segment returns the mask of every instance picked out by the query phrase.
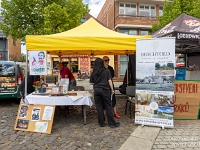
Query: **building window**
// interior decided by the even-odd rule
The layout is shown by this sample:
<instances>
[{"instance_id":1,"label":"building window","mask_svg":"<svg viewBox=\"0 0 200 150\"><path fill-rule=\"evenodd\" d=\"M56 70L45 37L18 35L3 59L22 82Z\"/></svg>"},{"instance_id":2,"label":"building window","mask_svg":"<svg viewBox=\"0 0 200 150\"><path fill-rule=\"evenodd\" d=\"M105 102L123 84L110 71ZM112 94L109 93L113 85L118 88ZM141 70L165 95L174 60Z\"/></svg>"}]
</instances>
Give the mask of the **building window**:
<instances>
[{"instance_id":1,"label":"building window","mask_svg":"<svg viewBox=\"0 0 200 150\"><path fill-rule=\"evenodd\" d=\"M135 29L120 29L120 33L131 35L138 35L138 31Z\"/></svg>"},{"instance_id":2,"label":"building window","mask_svg":"<svg viewBox=\"0 0 200 150\"><path fill-rule=\"evenodd\" d=\"M159 6L159 16L162 16L163 12L163 6Z\"/></svg>"},{"instance_id":3,"label":"building window","mask_svg":"<svg viewBox=\"0 0 200 150\"><path fill-rule=\"evenodd\" d=\"M141 30L140 33L140 35L149 35L149 30Z\"/></svg>"},{"instance_id":4,"label":"building window","mask_svg":"<svg viewBox=\"0 0 200 150\"><path fill-rule=\"evenodd\" d=\"M82 18L81 21L81 23L83 23L87 21L86 18Z\"/></svg>"},{"instance_id":5,"label":"building window","mask_svg":"<svg viewBox=\"0 0 200 150\"><path fill-rule=\"evenodd\" d=\"M137 15L137 11L136 4L121 3L120 2L119 10L119 14L130 15Z\"/></svg>"},{"instance_id":6,"label":"building window","mask_svg":"<svg viewBox=\"0 0 200 150\"><path fill-rule=\"evenodd\" d=\"M127 65L127 56L125 55L120 55L120 74L124 75L126 71Z\"/></svg>"},{"instance_id":7,"label":"building window","mask_svg":"<svg viewBox=\"0 0 200 150\"><path fill-rule=\"evenodd\" d=\"M144 5L140 5L139 10L140 17L141 16L156 16L156 11L155 6Z\"/></svg>"}]
</instances>

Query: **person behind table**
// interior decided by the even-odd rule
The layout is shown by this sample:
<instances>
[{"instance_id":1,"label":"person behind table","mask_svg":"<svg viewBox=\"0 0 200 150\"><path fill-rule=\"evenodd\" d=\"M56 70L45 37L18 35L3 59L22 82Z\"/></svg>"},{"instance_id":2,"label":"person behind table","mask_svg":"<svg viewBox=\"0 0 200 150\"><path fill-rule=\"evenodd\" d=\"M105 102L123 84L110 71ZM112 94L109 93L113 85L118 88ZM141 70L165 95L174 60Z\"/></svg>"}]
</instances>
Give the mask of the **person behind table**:
<instances>
[{"instance_id":1,"label":"person behind table","mask_svg":"<svg viewBox=\"0 0 200 150\"><path fill-rule=\"evenodd\" d=\"M62 63L60 62L59 64L58 62L56 66L59 71L60 69L60 78L69 78L69 90L71 86L76 86L76 81L72 73L69 69L68 67L64 67Z\"/></svg>"},{"instance_id":2,"label":"person behind table","mask_svg":"<svg viewBox=\"0 0 200 150\"><path fill-rule=\"evenodd\" d=\"M114 71L113 66L112 68L109 64L109 60L110 60L108 56L104 56L103 59L105 68L108 68L110 71L112 79L114 76ZM120 115L117 113L116 108L116 98L115 94L113 94L112 99L112 105L114 113L114 117L116 118L120 118ZM114 88L114 83L113 85L113 90Z\"/></svg>"},{"instance_id":3,"label":"person behind table","mask_svg":"<svg viewBox=\"0 0 200 150\"><path fill-rule=\"evenodd\" d=\"M100 127L104 127L104 106L106 111L108 123L111 128L114 128L119 126L120 125L119 122L116 122L113 115L112 110L111 100L110 98L111 94L110 93L114 94L114 91L111 79L112 79L111 76L110 72L106 67L105 69L103 61L101 58L97 58L94 63L93 71L90 77L90 83L93 84L94 94L95 105L96 105L98 117L98 122L100 126Z\"/></svg>"}]
</instances>

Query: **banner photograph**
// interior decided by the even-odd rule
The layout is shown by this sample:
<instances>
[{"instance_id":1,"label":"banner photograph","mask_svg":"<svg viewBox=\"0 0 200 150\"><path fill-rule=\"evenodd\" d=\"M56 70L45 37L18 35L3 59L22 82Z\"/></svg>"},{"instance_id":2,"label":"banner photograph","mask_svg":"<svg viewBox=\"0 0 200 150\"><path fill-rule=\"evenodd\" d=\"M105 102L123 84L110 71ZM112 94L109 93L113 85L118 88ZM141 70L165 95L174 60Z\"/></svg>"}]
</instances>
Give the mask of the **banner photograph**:
<instances>
[{"instance_id":1,"label":"banner photograph","mask_svg":"<svg viewBox=\"0 0 200 150\"><path fill-rule=\"evenodd\" d=\"M160 39L137 40L136 57L136 94L135 123L137 124L158 126L165 127L173 127L174 111L174 89L175 55L175 38L158 38Z\"/></svg>"}]
</instances>

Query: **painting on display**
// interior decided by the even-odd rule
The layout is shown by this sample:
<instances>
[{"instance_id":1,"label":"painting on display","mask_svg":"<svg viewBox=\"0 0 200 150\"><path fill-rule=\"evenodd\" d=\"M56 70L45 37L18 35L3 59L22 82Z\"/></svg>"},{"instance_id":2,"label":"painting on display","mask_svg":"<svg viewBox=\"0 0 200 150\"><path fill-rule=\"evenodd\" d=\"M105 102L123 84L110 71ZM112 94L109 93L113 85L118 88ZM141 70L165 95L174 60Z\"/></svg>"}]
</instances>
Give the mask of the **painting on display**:
<instances>
[{"instance_id":1,"label":"painting on display","mask_svg":"<svg viewBox=\"0 0 200 150\"><path fill-rule=\"evenodd\" d=\"M81 72L88 72L89 64L89 58L87 57L80 57L80 68Z\"/></svg>"},{"instance_id":2,"label":"painting on display","mask_svg":"<svg viewBox=\"0 0 200 150\"><path fill-rule=\"evenodd\" d=\"M46 75L47 73L47 63L46 59L47 61L46 55L47 57L46 52L47 51L30 51L29 54L29 61L30 71L30 75Z\"/></svg>"},{"instance_id":3,"label":"painting on display","mask_svg":"<svg viewBox=\"0 0 200 150\"><path fill-rule=\"evenodd\" d=\"M167 127L173 127L174 123L173 124L174 116L174 89L175 55L175 38L162 38L160 39L153 39L137 40L136 57L136 95L135 118L135 123L145 125Z\"/></svg>"}]
</instances>

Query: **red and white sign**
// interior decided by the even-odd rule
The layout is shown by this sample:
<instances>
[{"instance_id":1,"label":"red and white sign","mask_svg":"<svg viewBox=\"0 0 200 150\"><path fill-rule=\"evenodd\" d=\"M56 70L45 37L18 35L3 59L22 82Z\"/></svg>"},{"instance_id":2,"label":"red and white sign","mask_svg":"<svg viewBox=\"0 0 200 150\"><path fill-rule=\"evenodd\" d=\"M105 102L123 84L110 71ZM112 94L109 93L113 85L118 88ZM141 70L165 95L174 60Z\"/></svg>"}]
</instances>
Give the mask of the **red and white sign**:
<instances>
[{"instance_id":1,"label":"red and white sign","mask_svg":"<svg viewBox=\"0 0 200 150\"><path fill-rule=\"evenodd\" d=\"M185 20L183 21L186 25L191 26L200 26L200 22L196 20L194 20L188 19L190 20Z\"/></svg>"}]
</instances>

